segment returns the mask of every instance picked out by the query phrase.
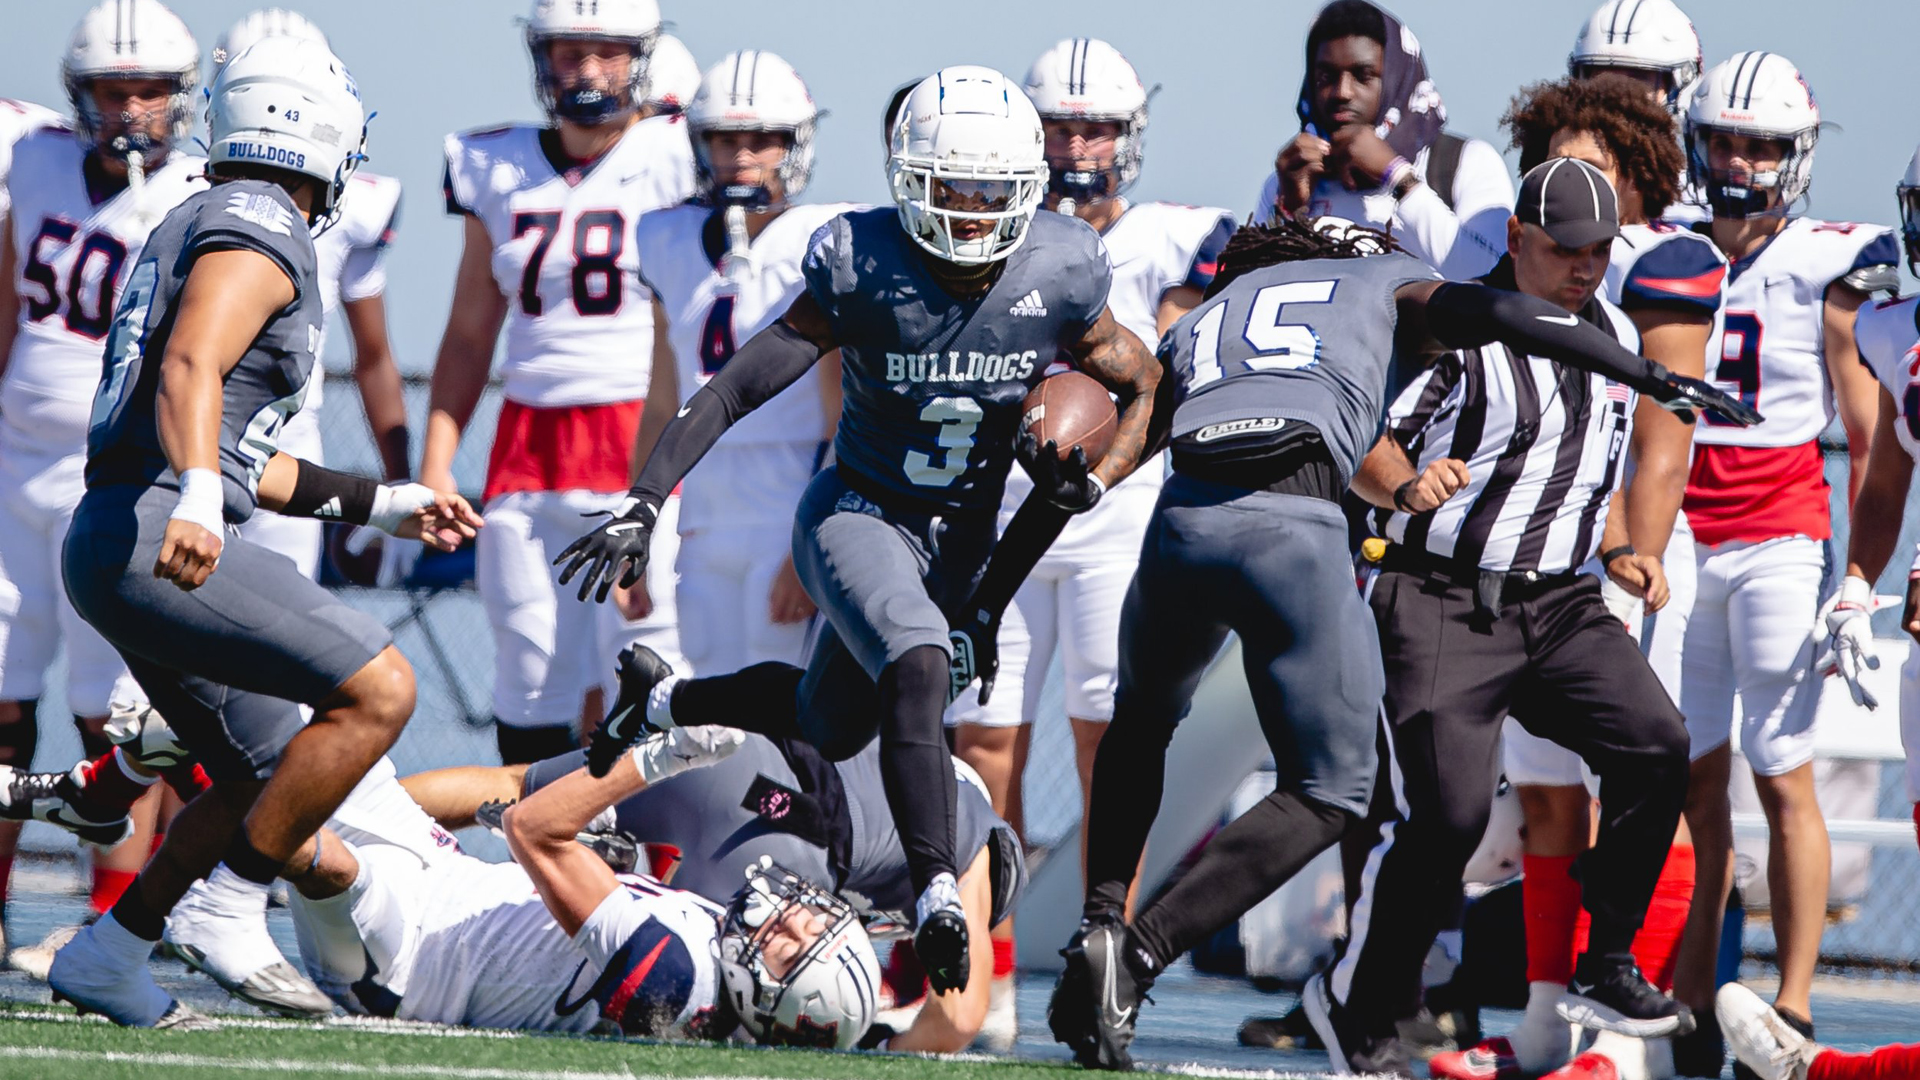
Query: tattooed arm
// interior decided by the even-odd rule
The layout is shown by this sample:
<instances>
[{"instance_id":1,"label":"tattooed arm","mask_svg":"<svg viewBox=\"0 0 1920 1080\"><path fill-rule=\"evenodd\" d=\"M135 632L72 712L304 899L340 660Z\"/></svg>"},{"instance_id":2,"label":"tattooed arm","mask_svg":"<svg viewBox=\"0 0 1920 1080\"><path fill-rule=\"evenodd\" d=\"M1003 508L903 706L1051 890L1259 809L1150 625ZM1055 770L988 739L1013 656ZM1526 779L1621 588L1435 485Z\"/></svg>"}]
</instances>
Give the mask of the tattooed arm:
<instances>
[{"instance_id":1,"label":"tattooed arm","mask_svg":"<svg viewBox=\"0 0 1920 1080\"><path fill-rule=\"evenodd\" d=\"M1095 466L1092 473L1109 489L1136 469L1159 445L1171 423L1173 379L1163 379L1164 368L1157 356L1132 333L1118 323L1107 308L1070 349L1080 369L1119 397L1119 415L1116 436L1109 451ZM1166 401L1159 400L1164 386Z\"/></svg>"}]
</instances>

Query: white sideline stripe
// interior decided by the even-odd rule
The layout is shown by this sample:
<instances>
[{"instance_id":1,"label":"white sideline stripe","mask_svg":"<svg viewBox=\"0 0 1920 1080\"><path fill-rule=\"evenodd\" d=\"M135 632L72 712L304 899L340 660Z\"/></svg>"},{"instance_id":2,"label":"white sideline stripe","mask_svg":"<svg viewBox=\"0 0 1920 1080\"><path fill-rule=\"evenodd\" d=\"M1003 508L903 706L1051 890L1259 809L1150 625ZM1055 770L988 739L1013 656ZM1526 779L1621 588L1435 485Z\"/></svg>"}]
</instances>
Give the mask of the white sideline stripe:
<instances>
[{"instance_id":1,"label":"white sideline stripe","mask_svg":"<svg viewBox=\"0 0 1920 1080\"><path fill-rule=\"evenodd\" d=\"M373 1065L288 1058L226 1058L202 1055L74 1050L30 1047L0 1047L0 1059L15 1059L133 1064L147 1067L265 1072L315 1072L343 1075L404 1076L440 1077L452 1080L636 1080L632 1072L533 1071L493 1068L473 1068L427 1065L377 1064ZM687 1080L714 1080L718 1078L687 1078Z\"/></svg>"},{"instance_id":2,"label":"white sideline stripe","mask_svg":"<svg viewBox=\"0 0 1920 1080\"><path fill-rule=\"evenodd\" d=\"M469 1038L509 1040L526 1038L529 1033L499 1029L465 1028L417 1021L354 1016L335 1017L319 1022L261 1017L215 1015L209 1016L224 1029L256 1029L298 1031L344 1030L385 1035L414 1035L445 1038ZM103 1021L66 1012L17 1012L0 1009L0 1020L71 1024L97 1024Z\"/></svg>"}]
</instances>

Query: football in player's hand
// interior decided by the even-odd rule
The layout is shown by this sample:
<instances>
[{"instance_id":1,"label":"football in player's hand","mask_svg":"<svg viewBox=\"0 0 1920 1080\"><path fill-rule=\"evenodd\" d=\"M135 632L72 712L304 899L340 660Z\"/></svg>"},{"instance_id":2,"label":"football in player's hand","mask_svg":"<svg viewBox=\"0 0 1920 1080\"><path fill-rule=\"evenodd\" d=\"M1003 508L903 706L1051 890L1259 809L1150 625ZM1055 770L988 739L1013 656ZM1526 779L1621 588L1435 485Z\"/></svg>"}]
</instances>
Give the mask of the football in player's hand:
<instances>
[{"instance_id":1,"label":"football in player's hand","mask_svg":"<svg viewBox=\"0 0 1920 1080\"><path fill-rule=\"evenodd\" d=\"M1097 464L1110 448L1117 431L1117 412L1108 391L1091 377L1076 371L1067 371L1043 379L1026 397L1023 404L1022 425L1040 445L1052 440L1064 460L1076 445L1081 447L1089 464Z\"/></svg>"}]
</instances>

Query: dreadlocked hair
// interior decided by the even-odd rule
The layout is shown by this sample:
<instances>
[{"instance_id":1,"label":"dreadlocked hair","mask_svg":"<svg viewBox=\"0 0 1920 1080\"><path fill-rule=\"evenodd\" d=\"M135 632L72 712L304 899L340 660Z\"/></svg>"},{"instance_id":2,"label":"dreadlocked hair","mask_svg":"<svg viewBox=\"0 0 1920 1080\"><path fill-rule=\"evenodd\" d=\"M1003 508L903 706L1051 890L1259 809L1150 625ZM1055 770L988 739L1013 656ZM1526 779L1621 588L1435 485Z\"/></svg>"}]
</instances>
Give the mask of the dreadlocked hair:
<instances>
[{"instance_id":1,"label":"dreadlocked hair","mask_svg":"<svg viewBox=\"0 0 1920 1080\"><path fill-rule=\"evenodd\" d=\"M1510 146L1520 152L1520 169L1523 174L1547 160L1552 139L1559 132L1587 132L1597 141L1618 172L1640 195L1645 219L1656 220L1681 196L1679 178L1687 166L1673 116L1638 83L1618 73L1603 73L1592 78L1563 80L1530 85L1514 98L1500 123L1511 133Z\"/></svg>"},{"instance_id":2,"label":"dreadlocked hair","mask_svg":"<svg viewBox=\"0 0 1920 1080\"><path fill-rule=\"evenodd\" d=\"M1400 251L1399 246L1387 233L1357 225L1347 226L1341 235L1315 230L1310 219L1281 213L1268 224L1247 224L1235 231L1219 256L1216 273L1204 296L1211 298L1241 275L1264 267L1282 263L1318 259L1348 259Z\"/></svg>"}]
</instances>

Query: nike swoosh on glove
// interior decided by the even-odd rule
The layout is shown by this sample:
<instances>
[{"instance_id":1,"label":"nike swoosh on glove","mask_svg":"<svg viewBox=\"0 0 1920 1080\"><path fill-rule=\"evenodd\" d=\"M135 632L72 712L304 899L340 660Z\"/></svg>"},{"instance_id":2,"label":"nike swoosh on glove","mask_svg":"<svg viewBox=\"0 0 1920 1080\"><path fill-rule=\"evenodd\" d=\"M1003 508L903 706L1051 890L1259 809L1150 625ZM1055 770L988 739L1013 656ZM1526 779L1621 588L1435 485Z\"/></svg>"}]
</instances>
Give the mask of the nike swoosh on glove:
<instances>
[{"instance_id":1,"label":"nike swoosh on glove","mask_svg":"<svg viewBox=\"0 0 1920 1080\"><path fill-rule=\"evenodd\" d=\"M648 565L651 535L658 517L657 507L630 495L613 512L607 521L570 544L552 561L555 566L564 565L557 578L563 587L584 570L578 591L578 599L584 602L597 583L594 600L604 603L616 578L622 588L630 588L639 583Z\"/></svg>"}]
</instances>

